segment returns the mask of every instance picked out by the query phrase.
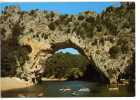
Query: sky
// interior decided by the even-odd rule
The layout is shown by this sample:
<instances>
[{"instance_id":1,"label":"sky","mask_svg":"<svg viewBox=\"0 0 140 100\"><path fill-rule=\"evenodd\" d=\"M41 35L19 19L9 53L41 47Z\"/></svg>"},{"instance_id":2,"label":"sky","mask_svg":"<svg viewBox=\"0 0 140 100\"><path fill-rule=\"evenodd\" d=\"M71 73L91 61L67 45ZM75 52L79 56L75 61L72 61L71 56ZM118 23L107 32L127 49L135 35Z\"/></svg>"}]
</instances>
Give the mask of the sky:
<instances>
[{"instance_id":1,"label":"sky","mask_svg":"<svg viewBox=\"0 0 140 100\"><path fill-rule=\"evenodd\" d=\"M42 2L38 3L32 2L28 3L30 2L22 2L18 3L15 2L11 3L1 3L2 8L4 8L4 6L11 5L18 5L22 8L20 9L27 11L33 9L38 9L42 10L55 11L62 14L78 14L83 11L91 10L97 12L95 13L100 13L107 7L112 5L114 6L118 6L121 4L118 2Z\"/></svg>"},{"instance_id":2,"label":"sky","mask_svg":"<svg viewBox=\"0 0 140 100\"><path fill-rule=\"evenodd\" d=\"M5 6L12 5L19 5L21 9L21 10L28 11L34 9L45 10L49 11L53 11L57 12L61 14L79 14L80 12L87 11L87 10L94 11L99 14L100 13L104 10L105 10L106 7L112 6L112 5L116 7L120 6L120 3L118 2L42 2L38 3L32 2L28 3L30 2L26 3L28 2L22 2L18 3L14 2L12 3L1 3L1 6L2 10ZM56 52L64 52L64 53L68 52L74 54L79 54L79 53L76 49L70 48L65 48L67 49L62 49Z\"/></svg>"},{"instance_id":3,"label":"sky","mask_svg":"<svg viewBox=\"0 0 140 100\"><path fill-rule=\"evenodd\" d=\"M57 51L56 52L56 53L60 52L67 53L75 54L79 54L79 53L76 49L72 48L64 48L66 49L61 49Z\"/></svg>"}]
</instances>

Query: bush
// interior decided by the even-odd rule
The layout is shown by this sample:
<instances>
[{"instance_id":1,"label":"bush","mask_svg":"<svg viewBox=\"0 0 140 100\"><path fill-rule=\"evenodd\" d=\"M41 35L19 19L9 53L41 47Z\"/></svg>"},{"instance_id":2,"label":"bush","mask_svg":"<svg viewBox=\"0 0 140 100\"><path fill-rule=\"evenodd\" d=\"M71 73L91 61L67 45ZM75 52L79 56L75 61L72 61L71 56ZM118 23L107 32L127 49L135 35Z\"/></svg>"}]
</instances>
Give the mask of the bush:
<instances>
[{"instance_id":1,"label":"bush","mask_svg":"<svg viewBox=\"0 0 140 100\"><path fill-rule=\"evenodd\" d=\"M48 25L49 29L50 29L54 31L56 28L55 23L51 23Z\"/></svg>"},{"instance_id":2,"label":"bush","mask_svg":"<svg viewBox=\"0 0 140 100\"><path fill-rule=\"evenodd\" d=\"M110 48L109 53L111 57L111 58L116 59L119 55L121 52L121 48L118 46L114 46Z\"/></svg>"}]
</instances>

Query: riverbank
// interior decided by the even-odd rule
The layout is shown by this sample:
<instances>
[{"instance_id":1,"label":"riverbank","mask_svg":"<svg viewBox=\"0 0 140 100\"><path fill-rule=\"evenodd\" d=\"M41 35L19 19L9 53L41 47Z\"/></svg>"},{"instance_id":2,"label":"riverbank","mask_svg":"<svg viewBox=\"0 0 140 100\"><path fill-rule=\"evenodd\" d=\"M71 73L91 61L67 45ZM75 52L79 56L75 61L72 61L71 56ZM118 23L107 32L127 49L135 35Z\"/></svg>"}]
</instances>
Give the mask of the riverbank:
<instances>
[{"instance_id":1,"label":"riverbank","mask_svg":"<svg viewBox=\"0 0 140 100\"><path fill-rule=\"evenodd\" d=\"M115 88L116 87L110 88L109 88L105 85L107 84L101 84L97 82L79 81L61 81L63 82L57 81L53 81L45 82L47 81L42 81L42 83L37 86L32 86L31 88L17 89L19 90L14 89L10 91L2 91L2 97L115 97L124 97L128 96L128 97L136 95L134 94L136 93L132 91L131 92L130 87L126 86L128 85L123 85L119 86L119 89Z\"/></svg>"},{"instance_id":2,"label":"riverbank","mask_svg":"<svg viewBox=\"0 0 140 100\"><path fill-rule=\"evenodd\" d=\"M16 77L1 77L0 84L1 91L5 91L15 89L24 88L32 86L33 84L30 83L26 81L20 79Z\"/></svg>"},{"instance_id":3,"label":"riverbank","mask_svg":"<svg viewBox=\"0 0 140 100\"><path fill-rule=\"evenodd\" d=\"M1 91L5 91L15 89L24 88L28 87L33 86L33 84L23 80L16 77L1 77L0 84ZM63 78L59 79L53 78L54 79L42 78L42 81L63 81L67 80Z\"/></svg>"}]
</instances>

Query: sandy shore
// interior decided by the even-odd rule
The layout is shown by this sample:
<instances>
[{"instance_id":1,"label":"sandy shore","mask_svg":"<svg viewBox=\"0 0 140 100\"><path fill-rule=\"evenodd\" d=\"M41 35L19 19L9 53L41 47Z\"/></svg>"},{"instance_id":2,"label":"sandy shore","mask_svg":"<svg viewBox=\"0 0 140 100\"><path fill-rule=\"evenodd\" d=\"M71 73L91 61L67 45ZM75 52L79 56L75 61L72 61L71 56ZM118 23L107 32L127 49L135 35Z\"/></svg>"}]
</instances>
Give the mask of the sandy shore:
<instances>
[{"instance_id":1,"label":"sandy shore","mask_svg":"<svg viewBox=\"0 0 140 100\"><path fill-rule=\"evenodd\" d=\"M28 87L34 85L30 83L15 77L10 78L12 77L5 77L3 78L2 76L0 84L1 91L3 91L15 89Z\"/></svg>"},{"instance_id":2,"label":"sandy shore","mask_svg":"<svg viewBox=\"0 0 140 100\"><path fill-rule=\"evenodd\" d=\"M24 88L32 86L34 84L32 84L28 82L15 77L1 77L0 84L1 91L3 91L15 89ZM63 79L54 79L42 78L42 81L62 81L67 80L62 78Z\"/></svg>"}]
</instances>

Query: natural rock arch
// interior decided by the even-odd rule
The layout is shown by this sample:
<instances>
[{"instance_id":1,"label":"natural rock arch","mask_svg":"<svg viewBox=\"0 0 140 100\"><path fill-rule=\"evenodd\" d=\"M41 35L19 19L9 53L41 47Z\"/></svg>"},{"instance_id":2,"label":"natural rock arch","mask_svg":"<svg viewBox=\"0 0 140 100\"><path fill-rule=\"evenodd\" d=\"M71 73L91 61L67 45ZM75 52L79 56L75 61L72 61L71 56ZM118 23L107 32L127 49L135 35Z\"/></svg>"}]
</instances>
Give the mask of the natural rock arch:
<instances>
[{"instance_id":1,"label":"natural rock arch","mask_svg":"<svg viewBox=\"0 0 140 100\"><path fill-rule=\"evenodd\" d=\"M36 37L36 36L32 34L23 36L22 37L20 40L20 44L31 46L32 50L33 51L29 54L30 60L29 62L32 62L30 63L25 63L24 68L24 72L28 73L30 77L32 73L33 74L35 70L39 72L40 70L40 66L43 70L43 66L45 69L45 66L40 65L39 62L39 61L44 60L44 61L51 56L58 50L64 48L74 48L76 49L90 61L88 62L93 62L91 58L91 56L84 43L79 43L82 42L84 42L84 40L82 41L82 39L80 37L76 36L77 35L73 33L74 35L67 35L67 33L65 37L65 32L61 38L57 40L57 38L61 34L58 34L58 36L57 35L53 35L53 40L55 37L55 41L48 42L47 40L43 42L38 41L35 40L41 40L43 41L43 38L41 37L39 37L43 34L40 34L38 38L36 39L32 37ZM100 74L104 77L109 79L107 72L104 71L104 72L98 68L100 71ZM50 37L48 35L48 38L50 38L52 37L51 34ZM94 63L89 64L91 65ZM93 68L96 69L97 69L97 68ZM37 67L38 65L39 67Z\"/></svg>"},{"instance_id":2,"label":"natural rock arch","mask_svg":"<svg viewBox=\"0 0 140 100\"><path fill-rule=\"evenodd\" d=\"M134 25L135 27L134 20L134 15L135 17L133 3L125 7L121 6L120 9L111 7L106 10L103 14L93 14L93 13L86 15L60 15L56 13L52 12L33 10L29 12L20 11L20 9L16 7L7 7L1 17L5 22L1 21L1 26L0 30L4 33L2 34L3 38L2 42L3 41L7 41L11 36L16 34L16 38L21 46L30 46L32 51L28 54L29 60L25 62L23 66L22 66L24 74L23 75L30 79L32 77L36 77L32 72L43 73L43 64L40 64L40 61L45 60L54 52L59 48L72 47L77 49L88 58L92 63L92 60L97 67L110 81L110 83L116 83L118 78L119 74L124 72L124 69L132 63L132 59L134 54ZM122 9L127 9L125 13L125 11L120 14ZM126 27L124 26L128 23L132 23ZM121 17L116 17L117 14ZM124 15L128 15L127 17ZM118 25L114 24L117 23ZM111 19L114 18L114 20Z\"/></svg>"},{"instance_id":3,"label":"natural rock arch","mask_svg":"<svg viewBox=\"0 0 140 100\"><path fill-rule=\"evenodd\" d=\"M112 82L116 82L121 70L123 71L123 68L120 69L121 64L125 64L126 61L118 62L118 60L113 59L109 59L111 57L107 56L107 55L105 51L100 51L101 55L96 52L99 50L107 49L107 52L109 52L109 49L114 45L107 41L104 46L98 47L96 47L100 45L101 44L96 44L98 45L94 46L90 43L90 40L87 44L86 40L84 40L78 36L74 33L66 34L68 33L55 33L55 32L48 35L48 39L45 40L43 37L41 37L43 33L41 34L40 32L39 36L35 36L39 34L30 34L22 36L21 35L20 44L27 45L31 46L32 50L33 51L29 54L30 60L31 63L25 63L24 68L26 73L27 70L27 73L32 73L32 71L36 70L40 70L40 67L43 65L39 65L39 60L40 62L41 56L38 54L45 52L45 61L49 57L56 51L61 48L72 47L77 49L80 53L84 55L91 61L95 62L96 66L98 66L98 68L102 74L106 77ZM36 60L34 60L38 57L40 57ZM106 57L107 59L106 59L102 57ZM108 60L112 60L113 61L108 61ZM37 67L35 66L39 66L39 68ZM103 58L104 62L102 60ZM112 67L113 65L113 69ZM39 41L40 40L42 41ZM109 46L106 46L107 45ZM104 55L106 56L103 56ZM110 65L110 68L109 67ZM110 70L110 73L109 71Z\"/></svg>"}]
</instances>

